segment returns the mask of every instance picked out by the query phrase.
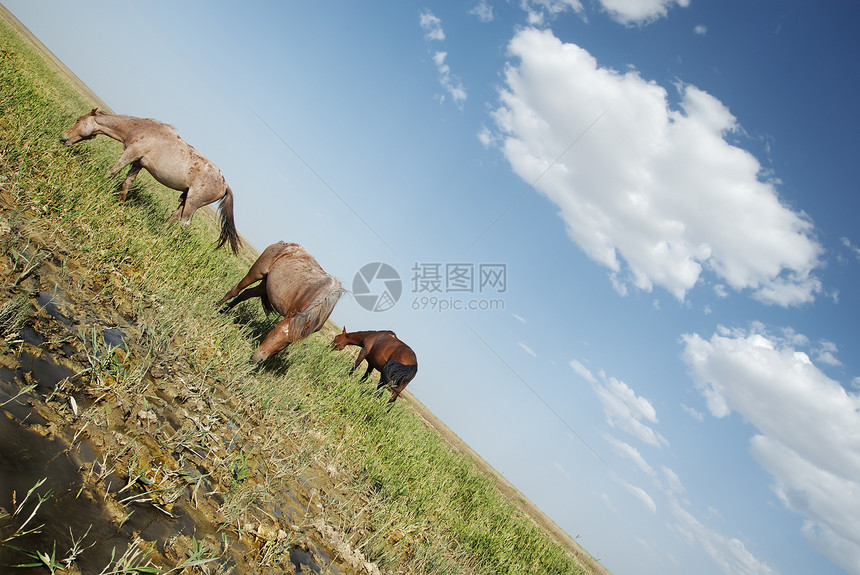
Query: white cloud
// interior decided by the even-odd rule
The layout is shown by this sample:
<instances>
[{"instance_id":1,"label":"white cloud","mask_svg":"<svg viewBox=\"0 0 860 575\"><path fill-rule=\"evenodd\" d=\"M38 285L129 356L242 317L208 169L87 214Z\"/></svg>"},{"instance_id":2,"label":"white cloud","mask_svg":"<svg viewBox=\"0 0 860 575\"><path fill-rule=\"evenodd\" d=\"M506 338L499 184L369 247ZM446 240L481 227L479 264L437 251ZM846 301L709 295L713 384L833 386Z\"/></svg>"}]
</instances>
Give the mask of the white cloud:
<instances>
[{"instance_id":1,"label":"white cloud","mask_svg":"<svg viewBox=\"0 0 860 575\"><path fill-rule=\"evenodd\" d=\"M656 513L656 504L654 500L644 489L630 484L620 479L618 480L629 494L647 510L653 514Z\"/></svg>"},{"instance_id":2,"label":"white cloud","mask_svg":"<svg viewBox=\"0 0 860 575\"><path fill-rule=\"evenodd\" d=\"M765 562L759 560L745 548L743 542L736 538L729 538L709 528L703 524L675 500L670 500L670 508L677 522L673 527L678 535L690 544L698 543L726 575L775 575L777 572Z\"/></svg>"},{"instance_id":3,"label":"white cloud","mask_svg":"<svg viewBox=\"0 0 860 575\"><path fill-rule=\"evenodd\" d=\"M572 360L568 363L572 369L590 384L603 405L607 423L614 428L620 429L635 437L644 443L658 447L669 444L664 437L643 422L658 423L655 407L646 399L636 395L635 391L622 381L609 377L602 371L596 376L578 360Z\"/></svg>"},{"instance_id":4,"label":"white cloud","mask_svg":"<svg viewBox=\"0 0 860 575\"><path fill-rule=\"evenodd\" d=\"M644 443L658 447L669 444L664 437L643 421L654 424L658 423L656 412L652 405L647 399L636 395L635 391L620 380L603 376L601 381L594 383L593 388L602 403L607 422L610 426L623 430Z\"/></svg>"},{"instance_id":5,"label":"white cloud","mask_svg":"<svg viewBox=\"0 0 860 575\"><path fill-rule=\"evenodd\" d=\"M443 51L436 51L433 55L433 60L439 74L439 80L446 93L450 95L456 105L460 107L467 98L467 94L460 79L454 76L451 72L450 66L445 61L449 53ZM420 25L425 31L425 40L429 41L440 42L445 39L445 34L442 28L441 20L428 10L421 13L419 21ZM444 103L445 97L444 95L440 97L440 101Z\"/></svg>"},{"instance_id":6,"label":"white cloud","mask_svg":"<svg viewBox=\"0 0 860 575\"><path fill-rule=\"evenodd\" d=\"M805 516L802 532L823 554L852 573L860 573L860 395L846 390L815 366L807 353L797 347L808 339L787 329L786 336L772 336L755 324L750 330L719 329L708 341L696 334L683 336L684 350L682 356L690 368L697 386L705 396L711 413L717 417L725 417L735 410L760 431L750 442L753 456L775 479L774 491L786 507Z\"/></svg>"},{"instance_id":7,"label":"white cloud","mask_svg":"<svg viewBox=\"0 0 860 575\"><path fill-rule=\"evenodd\" d=\"M647 475L653 477L656 475L653 468L647 462L641 454L638 449L620 440L609 435L605 435L604 438L616 454L632 462L634 466Z\"/></svg>"},{"instance_id":8,"label":"white cloud","mask_svg":"<svg viewBox=\"0 0 860 575\"><path fill-rule=\"evenodd\" d=\"M669 7L676 5L683 7L689 6L689 0L599 0L612 19L622 24L627 25L635 24L642 25L667 16Z\"/></svg>"},{"instance_id":9,"label":"white cloud","mask_svg":"<svg viewBox=\"0 0 860 575\"><path fill-rule=\"evenodd\" d=\"M786 507L806 517L801 531L810 543L847 571L856 575L860 571L860 485L856 478L847 478L818 466L788 447L768 437L759 435L752 439L752 452L761 465L778 480L773 490Z\"/></svg>"},{"instance_id":10,"label":"white cloud","mask_svg":"<svg viewBox=\"0 0 860 575\"><path fill-rule=\"evenodd\" d=\"M850 240L846 237L842 237L842 242L845 247L859 259L860 259L860 248L854 246Z\"/></svg>"},{"instance_id":11,"label":"white cloud","mask_svg":"<svg viewBox=\"0 0 860 575\"><path fill-rule=\"evenodd\" d=\"M495 145L495 136L491 130L485 126L482 126L477 135L478 139L485 148Z\"/></svg>"},{"instance_id":12,"label":"white cloud","mask_svg":"<svg viewBox=\"0 0 860 575\"><path fill-rule=\"evenodd\" d=\"M492 6L485 0L481 0L474 8L469 11L469 13L478 17L481 22L485 23L493 21L494 17Z\"/></svg>"},{"instance_id":13,"label":"white cloud","mask_svg":"<svg viewBox=\"0 0 860 575\"><path fill-rule=\"evenodd\" d=\"M696 409L681 403L681 408L693 419L700 422L704 421L704 415Z\"/></svg>"},{"instance_id":14,"label":"white cloud","mask_svg":"<svg viewBox=\"0 0 860 575\"><path fill-rule=\"evenodd\" d=\"M445 39L445 35L441 25L441 20L429 11L425 11L420 14L420 19L419 21L421 28L425 30L425 39L429 41L441 41Z\"/></svg>"},{"instance_id":15,"label":"white cloud","mask_svg":"<svg viewBox=\"0 0 860 575\"><path fill-rule=\"evenodd\" d=\"M669 528L682 540L692 546L699 545L726 575L744 574L749 575L776 575L777 571L765 562L760 560L747 550L742 541L736 538L726 536L707 526L694 516L682 503L685 499L686 489L675 471L666 467L661 467L668 488L665 492L668 500L668 506L674 521ZM709 516L719 518L719 512L709 506L708 511Z\"/></svg>"},{"instance_id":16,"label":"white cloud","mask_svg":"<svg viewBox=\"0 0 860 575\"><path fill-rule=\"evenodd\" d=\"M512 314L515 319L524 324L528 323L527 322L525 318L516 314Z\"/></svg>"},{"instance_id":17,"label":"white cloud","mask_svg":"<svg viewBox=\"0 0 860 575\"><path fill-rule=\"evenodd\" d=\"M580 362L576 360L571 360L570 365L574 371L582 377L587 381L592 384L596 384L597 380L595 376Z\"/></svg>"},{"instance_id":18,"label":"white cloud","mask_svg":"<svg viewBox=\"0 0 860 575\"><path fill-rule=\"evenodd\" d=\"M536 353L530 348L525 344L522 342L518 342L518 346L529 355L533 357L536 357Z\"/></svg>"},{"instance_id":19,"label":"white cloud","mask_svg":"<svg viewBox=\"0 0 860 575\"><path fill-rule=\"evenodd\" d=\"M697 35L703 36L707 34L707 27L703 25L698 25L694 27L694 33Z\"/></svg>"},{"instance_id":20,"label":"white cloud","mask_svg":"<svg viewBox=\"0 0 860 575\"><path fill-rule=\"evenodd\" d=\"M623 74L599 66L591 55L577 45L563 43L550 32L530 28L519 31L509 44L510 54L518 61L507 66L500 107L492 114L500 134L501 147L514 172L557 205L571 239L592 259L609 269L613 285L624 294L630 284L648 292L657 284L681 300L707 274L718 285L725 284L736 291L749 290L761 301L787 306L812 301L822 285L813 274L823 248L812 238L813 226L806 216L780 203L773 180L761 181L762 166L750 153L727 142L726 135L741 132L735 118L719 100L692 85L679 85L680 109L671 109L666 89L632 71Z\"/></svg>"},{"instance_id":21,"label":"white cloud","mask_svg":"<svg viewBox=\"0 0 860 575\"><path fill-rule=\"evenodd\" d=\"M669 468L663 466L662 470L669 488L674 494L683 495L686 491L686 490L676 472Z\"/></svg>"},{"instance_id":22,"label":"white cloud","mask_svg":"<svg viewBox=\"0 0 860 575\"><path fill-rule=\"evenodd\" d=\"M569 480L572 479L573 475L567 470L562 466L562 464L556 461L553 461L552 464L565 478Z\"/></svg>"},{"instance_id":23,"label":"white cloud","mask_svg":"<svg viewBox=\"0 0 860 575\"><path fill-rule=\"evenodd\" d=\"M452 76L450 68L445 62L447 56L447 52L438 51L434 54L433 59L439 73L440 83L451 96L456 104L460 104L467 99L467 94L463 87L462 83L459 79Z\"/></svg>"},{"instance_id":24,"label":"white cloud","mask_svg":"<svg viewBox=\"0 0 860 575\"><path fill-rule=\"evenodd\" d=\"M547 19L553 18L570 10L582 14L583 12L583 6L580 0L520 0L520 6L527 14L527 20L530 25L539 26L545 24Z\"/></svg>"},{"instance_id":25,"label":"white cloud","mask_svg":"<svg viewBox=\"0 0 860 575\"><path fill-rule=\"evenodd\" d=\"M842 365L841 361L834 356L838 351L836 344L825 340L821 342L819 346L815 350L815 361L832 366L838 366Z\"/></svg>"}]
</instances>

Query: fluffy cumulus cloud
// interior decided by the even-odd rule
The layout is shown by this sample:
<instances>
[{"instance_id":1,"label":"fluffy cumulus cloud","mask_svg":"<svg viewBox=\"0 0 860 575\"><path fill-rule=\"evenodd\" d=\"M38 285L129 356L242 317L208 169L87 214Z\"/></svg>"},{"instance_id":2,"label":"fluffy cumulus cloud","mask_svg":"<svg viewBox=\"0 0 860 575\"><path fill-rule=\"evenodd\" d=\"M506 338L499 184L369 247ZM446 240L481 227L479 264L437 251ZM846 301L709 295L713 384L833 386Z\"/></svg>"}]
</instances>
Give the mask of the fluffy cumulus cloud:
<instances>
[{"instance_id":1,"label":"fluffy cumulus cloud","mask_svg":"<svg viewBox=\"0 0 860 575\"><path fill-rule=\"evenodd\" d=\"M683 7L689 6L689 0L600 0L600 3L614 20L625 25L642 25L667 16L669 8L675 5Z\"/></svg>"},{"instance_id":2,"label":"fluffy cumulus cloud","mask_svg":"<svg viewBox=\"0 0 860 575\"><path fill-rule=\"evenodd\" d=\"M803 532L810 542L833 561L851 573L860 574L860 395L847 390L815 366L807 352L797 347L805 338L789 331L787 336L770 334L755 324L748 330L722 328L708 340L695 333L683 337L683 357L706 401L709 411L716 417L725 417L735 410L758 429L751 441L751 450L758 463L775 478L773 490L785 506L804 517Z\"/></svg>"},{"instance_id":3,"label":"fluffy cumulus cloud","mask_svg":"<svg viewBox=\"0 0 860 575\"><path fill-rule=\"evenodd\" d=\"M514 61L507 66L499 106L493 114L498 133L495 139L516 173L557 205L571 239L592 259L609 269L613 285L624 294L630 285L648 291L659 285L681 300L708 272L719 289L750 290L762 302L787 306L812 301L822 286L814 274L822 249L814 238L810 219L780 202L774 182L761 180L762 168L754 156L728 142L727 137L741 131L735 118L719 100L692 85L678 85L679 109L671 107L666 89L632 71L621 73L600 66L589 53L577 45L561 42L551 31L529 28L519 31L508 46Z\"/></svg>"}]
</instances>

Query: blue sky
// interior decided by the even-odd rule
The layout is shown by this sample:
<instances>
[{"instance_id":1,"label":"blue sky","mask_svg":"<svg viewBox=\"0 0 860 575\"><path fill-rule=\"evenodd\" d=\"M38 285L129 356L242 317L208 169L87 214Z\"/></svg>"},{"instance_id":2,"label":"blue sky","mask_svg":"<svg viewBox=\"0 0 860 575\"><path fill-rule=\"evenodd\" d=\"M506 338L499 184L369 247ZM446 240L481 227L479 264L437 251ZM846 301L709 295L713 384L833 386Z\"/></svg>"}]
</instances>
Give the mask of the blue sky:
<instances>
[{"instance_id":1,"label":"blue sky","mask_svg":"<svg viewBox=\"0 0 860 575\"><path fill-rule=\"evenodd\" d=\"M403 291L394 308L374 313L349 296L340 302L332 318L349 329L393 329L418 352L420 372L408 389L615 574L860 573L860 386L857 284L860 255L854 163L858 155L858 15L855 3L628 0L419 3L60 2L7 0L3 3L117 112L171 122L183 138L219 165L235 193L238 228L259 250L280 239L302 243L347 286L366 263L385 262L399 273ZM506 284L480 282L481 266L504 266ZM474 288L443 284L448 272L474 273ZM440 291L428 289L432 270L440 271ZM438 310L443 301L449 306L494 308Z\"/></svg>"}]
</instances>

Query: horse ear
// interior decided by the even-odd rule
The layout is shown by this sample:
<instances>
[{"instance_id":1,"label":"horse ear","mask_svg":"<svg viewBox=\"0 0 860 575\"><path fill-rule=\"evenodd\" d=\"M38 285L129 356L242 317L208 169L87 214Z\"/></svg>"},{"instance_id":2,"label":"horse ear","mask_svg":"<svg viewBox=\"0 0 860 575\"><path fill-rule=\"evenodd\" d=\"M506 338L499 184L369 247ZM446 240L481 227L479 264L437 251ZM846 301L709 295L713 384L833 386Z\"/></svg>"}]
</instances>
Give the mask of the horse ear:
<instances>
[{"instance_id":1,"label":"horse ear","mask_svg":"<svg viewBox=\"0 0 860 575\"><path fill-rule=\"evenodd\" d=\"M98 108L92 108L94 109L90 112L90 116L91 115L95 116L97 112Z\"/></svg>"},{"instance_id":2,"label":"horse ear","mask_svg":"<svg viewBox=\"0 0 860 575\"><path fill-rule=\"evenodd\" d=\"M344 335L346 335L346 330L344 325L342 333Z\"/></svg>"}]
</instances>

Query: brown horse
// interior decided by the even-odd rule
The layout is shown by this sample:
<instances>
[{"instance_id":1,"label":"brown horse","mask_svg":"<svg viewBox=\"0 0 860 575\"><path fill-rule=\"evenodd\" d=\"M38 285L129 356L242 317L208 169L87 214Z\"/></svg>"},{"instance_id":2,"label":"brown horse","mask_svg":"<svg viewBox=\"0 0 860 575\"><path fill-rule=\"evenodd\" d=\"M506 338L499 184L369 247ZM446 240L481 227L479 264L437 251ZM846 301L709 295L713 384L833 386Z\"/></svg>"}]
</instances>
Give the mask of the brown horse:
<instances>
[{"instance_id":1,"label":"brown horse","mask_svg":"<svg viewBox=\"0 0 860 575\"><path fill-rule=\"evenodd\" d=\"M281 241L266 248L241 281L218 302L217 307L232 299L225 308L230 309L239 303L253 297L259 297L266 312L275 311L285 318L277 323L251 357L252 361L258 363L279 352L291 343L304 338L322 328L338 300L345 291L337 278L324 272L313 256L301 245ZM253 287L247 287L257 281L261 282Z\"/></svg>"},{"instance_id":2,"label":"brown horse","mask_svg":"<svg viewBox=\"0 0 860 575\"><path fill-rule=\"evenodd\" d=\"M60 138L68 146L103 134L124 144L124 151L119 159L109 170L109 175L114 176L127 165L131 166L121 188L120 201L125 201L127 191L134 181L141 169L146 169L157 181L171 189L181 191L180 205L167 221L181 220L184 225L190 224L193 215L197 209L220 199L221 231L217 245L218 249L228 241L234 253L238 251L239 239L233 216L233 194L220 170L210 161L180 138L172 126L154 120L104 113L94 109L89 113L82 116Z\"/></svg>"},{"instance_id":3,"label":"brown horse","mask_svg":"<svg viewBox=\"0 0 860 575\"><path fill-rule=\"evenodd\" d=\"M397 338L393 331L362 331L347 333L344 327L342 334L336 335L332 342L332 347L337 351L343 350L346 345L355 345L361 348L352 370L354 372L366 358L368 367L362 379L366 379L375 368L380 372L380 382L377 389L384 387L391 389L390 403L394 402L407 385L416 376L418 368L416 355L410 347Z\"/></svg>"}]
</instances>

